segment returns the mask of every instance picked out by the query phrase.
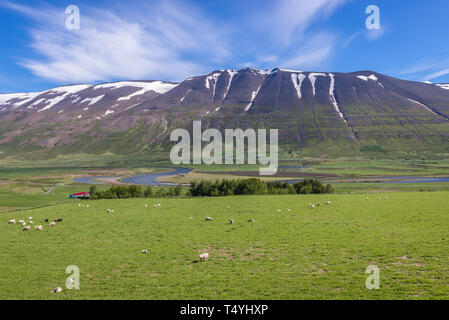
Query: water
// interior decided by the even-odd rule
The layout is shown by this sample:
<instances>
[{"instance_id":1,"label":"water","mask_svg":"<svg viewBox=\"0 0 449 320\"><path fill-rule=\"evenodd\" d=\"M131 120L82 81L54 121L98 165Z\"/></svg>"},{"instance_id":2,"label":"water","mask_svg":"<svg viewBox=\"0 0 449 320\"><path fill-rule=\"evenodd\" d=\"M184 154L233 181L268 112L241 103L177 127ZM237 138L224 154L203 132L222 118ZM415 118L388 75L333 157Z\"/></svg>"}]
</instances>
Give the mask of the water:
<instances>
[{"instance_id":1,"label":"water","mask_svg":"<svg viewBox=\"0 0 449 320\"><path fill-rule=\"evenodd\" d=\"M168 172L158 173L150 173L138 175L124 179L123 182L141 185L163 186L164 185L175 185L177 184L164 183L157 180L159 177L176 175L181 174L187 174L192 170L188 168L171 168L172 170ZM95 177L86 177L74 179L75 182L90 184L102 184L96 180L102 178L119 178L112 176L97 176Z\"/></svg>"},{"instance_id":2,"label":"water","mask_svg":"<svg viewBox=\"0 0 449 320\"><path fill-rule=\"evenodd\" d=\"M124 179L123 182L140 185L150 185L154 186L173 185L177 185L175 184L159 182L158 178L165 176L180 175L184 175L189 173L192 170L188 168L169 168L173 170L168 172L158 173L150 173L138 175ZM368 178L371 179L379 179L375 181L354 182L357 183L426 183L445 182L449 182L449 177L426 177L404 176L386 176L388 177ZM98 176L96 177L87 177L74 179L75 182L90 184L101 184L95 179L104 178L117 178L119 177ZM303 179L296 179L292 180L281 180L280 182L296 183L305 180ZM327 183L332 183L331 179L324 182ZM397 181L387 181L392 179Z\"/></svg>"}]
</instances>

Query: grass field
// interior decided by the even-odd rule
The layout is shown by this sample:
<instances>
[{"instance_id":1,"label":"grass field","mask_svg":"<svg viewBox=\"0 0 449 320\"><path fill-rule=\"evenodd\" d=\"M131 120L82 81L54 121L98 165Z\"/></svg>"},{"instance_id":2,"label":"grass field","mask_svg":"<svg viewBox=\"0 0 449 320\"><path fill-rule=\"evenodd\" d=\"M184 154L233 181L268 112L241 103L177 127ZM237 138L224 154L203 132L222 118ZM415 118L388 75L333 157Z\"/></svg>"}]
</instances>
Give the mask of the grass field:
<instances>
[{"instance_id":1,"label":"grass field","mask_svg":"<svg viewBox=\"0 0 449 320\"><path fill-rule=\"evenodd\" d=\"M449 299L449 225L449 192L403 192L405 193L370 194L367 202L365 194L293 196L256 196L212 198L100 200L82 202L90 207L80 207L74 202L29 210L4 213L0 215L0 299ZM67 290L64 285L67 275L64 271L69 264L80 267L80 290ZM370 264L380 267L380 290L365 289L366 269ZM10 218L22 219L28 216L33 216L34 225L43 224L44 231L34 230L23 232L21 227L7 223ZM44 224L43 219L64 218L62 222L53 227ZM331 205L310 209L308 204L331 200ZM198 262L198 253L209 252L210 258L204 262ZM54 294L49 292L58 286L63 288L62 293ZM206 215L215 218L210 222L203 221ZM236 221L234 225L227 224L230 217ZM114 213L107 215L106 208L114 209ZM156 203L161 203L161 207L152 207ZM247 219L256 219L253 224ZM144 248L148 253L142 254Z\"/></svg>"}]
</instances>

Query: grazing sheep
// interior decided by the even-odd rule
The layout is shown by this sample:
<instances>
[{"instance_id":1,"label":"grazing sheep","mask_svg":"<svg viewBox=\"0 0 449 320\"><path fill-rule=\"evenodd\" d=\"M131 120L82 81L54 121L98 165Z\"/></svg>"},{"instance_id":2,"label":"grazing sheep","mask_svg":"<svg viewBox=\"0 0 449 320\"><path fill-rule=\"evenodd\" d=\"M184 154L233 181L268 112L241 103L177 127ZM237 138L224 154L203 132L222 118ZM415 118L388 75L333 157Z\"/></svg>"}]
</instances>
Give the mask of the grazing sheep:
<instances>
[{"instance_id":1,"label":"grazing sheep","mask_svg":"<svg viewBox=\"0 0 449 320\"><path fill-rule=\"evenodd\" d=\"M210 217L206 217L205 220L206 221L211 221L214 219Z\"/></svg>"},{"instance_id":2,"label":"grazing sheep","mask_svg":"<svg viewBox=\"0 0 449 320\"><path fill-rule=\"evenodd\" d=\"M8 224L15 224L16 222L16 220L14 219L10 219L12 220L9 220Z\"/></svg>"},{"instance_id":3,"label":"grazing sheep","mask_svg":"<svg viewBox=\"0 0 449 320\"><path fill-rule=\"evenodd\" d=\"M141 251L143 252L141 253L145 254L149 251L145 249Z\"/></svg>"},{"instance_id":4,"label":"grazing sheep","mask_svg":"<svg viewBox=\"0 0 449 320\"><path fill-rule=\"evenodd\" d=\"M281 212L283 210L279 209L278 208L277 212Z\"/></svg>"},{"instance_id":5,"label":"grazing sheep","mask_svg":"<svg viewBox=\"0 0 449 320\"><path fill-rule=\"evenodd\" d=\"M82 204L78 203L78 207L81 207L81 205Z\"/></svg>"},{"instance_id":6,"label":"grazing sheep","mask_svg":"<svg viewBox=\"0 0 449 320\"><path fill-rule=\"evenodd\" d=\"M62 292L62 291L61 287L57 287L56 289L52 290L53 293L57 293Z\"/></svg>"},{"instance_id":7,"label":"grazing sheep","mask_svg":"<svg viewBox=\"0 0 449 320\"><path fill-rule=\"evenodd\" d=\"M25 221L24 223L23 221L22 226L25 227L26 225Z\"/></svg>"},{"instance_id":8,"label":"grazing sheep","mask_svg":"<svg viewBox=\"0 0 449 320\"><path fill-rule=\"evenodd\" d=\"M160 207L161 205L162 204L158 204L154 205L154 207Z\"/></svg>"},{"instance_id":9,"label":"grazing sheep","mask_svg":"<svg viewBox=\"0 0 449 320\"><path fill-rule=\"evenodd\" d=\"M107 209L107 213L113 213L114 211L115 210Z\"/></svg>"},{"instance_id":10,"label":"grazing sheep","mask_svg":"<svg viewBox=\"0 0 449 320\"><path fill-rule=\"evenodd\" d=\"M378 200L381 200L381 197L378 197Z\"/></svg>"},{"instance_id":11,"label":"grazing sheep","mask_svg":"<svg viewBox=\"0 0 449 320\"><path fill-rule=\"evenodd\" d=\"M205 261L207 258L208 260L209 254L207 253L203 253L199 255L199 257L201 261Z\"/></svg>"},{"instance_id":12,"label":"grazing sheep","mask_svg":"<svg viewBox=\"0 0 449 320\"><path fill-rule=\"evenodd\" d=\"M23 224L24 222L24 220L18 220L18 221L19 224Z\"/></svg>"},{"instance_id":13,"label":"grazing sheep","mask_svg":"<svg viewBox=\"0 0 449 320\"><path fill-rule=\"evenodd\" d=\"M251 223L255 222L255 220L251 219L247 221Z\"/></svg>"},{"instance_id":14,"label":"grazing sheep","mask_svg":"<svg viewBox=\"0 0 449 320\"><path fill-rule=\"evenodd\" d=\"M45 219L44 223L45 221L47 223L49 220L50 219Z\"/></svg>"},{"instance_id":15,"label":"grazing sheep","mask_svg":"<svg viewBox=\"0 0 449 320\"><path fill-rule=\"evenodd\" d=\"M33 224L33 221L29 221L29 224Z\"/></svg>"},{"instance_id":16,"label":"grazing sheep","mask_svg":"<svg viewBox=\"0 0 449 320\"><path fill-rule=\"evenodd\" d=\"M230 224L233 224L234 222L233 218L232 220L231 218L229 221Z\"/></svg>"},{"instance_id":17,"label":"grazing sheep","mask_svg":"<svg viewBox=\"0 0 449 320\"><path fill-rule=\"evenodd\" d=\"M321 203L318 203L317 206L321 206Z\"/></svg>"},{"instance_id":18,"label":"grazing sheep","mask_svg":"<svg viewBox=\"0 0 449 320\"><path fill-rule=\"evenodd\" d=\"M86 205L87 209L89 206L90 205ZM72 280L73 280L73 279L72 278Z\"/></svg>"},{"instance_id":19,"label":"grazing sheep","mask_svg":"<svg viewBox=\"0 0 449 320\"><path fill-rule=\"evenodd\" d=\"M292 211L290 210L292 209L287 209L288 212Z\"/></svg>"},{"instance_id":20,"label":"grazing sheep","mask_svg":"<svg viewBox=\"0 0 449 320\"><path fill-rule=\"evenodd\" d=\"M30 216L31 217L27 217L27 220L31 220L34 219Z\"/></svg>"},{"instance_id":21,"label":"grazing sheep","mask_svg":"<svg viewBox=\"0 0 449 320\"><path fill-rule=\"evenodd\" d=\"M366 200L369 200L368 196L367 198L366 196Z\"/></svg>"},{"instance_id":22,"label":"grazing sheep","mask_svg":"<svg viewBox=\"0 0 449 320\"><path fill-rule=\"evenodd\" d=\"M146 207L148 207L148 204L143 205Z\"/></svg>"},{"instance_id":23,"label":"grazing sheep","mask_svg":"<svg viewBox=\"0 0 449 320\"><path fill-rule=\"evenodd\" d=\"M36 226L35 229L40 231L44 230L43 229L42 225L38 225L40 226Z\"/></svg>"},{"instance_id":24,"label":"grazing sheep","mask_svg":"<svg viewBox=\"0 0 449 320\"><path fill-rule=\"evenodd\" d=\"M56 224L56 222L52 222L48 225L51 226L55 226Z\"/></svg>"},{"instance_id":25,"label":"grazing sheep","mask_svg":"<svg viewBox=\"0 0 449 320\"><path fill-rule=\"evenodd\" d=\"M23 228L23 231L29 231L30 230L30 226L27 226Z\"/></svg>"},{"instance_id":26,"label":"grazing sheep","mask_svg":"<svg viewBox=\"0 0 449 320\"><path fill-rule=\"evenodd\" d=\"M57 219L55 219L54 222L61 222L64 220L60 218Z\"/></svg>"}]
</instances>

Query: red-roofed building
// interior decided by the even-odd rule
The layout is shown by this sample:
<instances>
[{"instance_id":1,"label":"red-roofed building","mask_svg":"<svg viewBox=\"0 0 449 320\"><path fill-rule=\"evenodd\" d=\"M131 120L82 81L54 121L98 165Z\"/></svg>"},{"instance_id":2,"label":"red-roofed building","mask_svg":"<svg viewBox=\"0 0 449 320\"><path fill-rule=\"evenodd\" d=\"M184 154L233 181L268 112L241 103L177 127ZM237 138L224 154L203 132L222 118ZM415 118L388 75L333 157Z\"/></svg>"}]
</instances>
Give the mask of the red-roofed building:
<instances>
[{"instance_id":1,"label":"red-roofed building","mask_svg":"<svg viewBox=\"0 0 449 320\"><path fill-rule=\"evenodd\" d=\"M70 195L71 200L72 199L81 198L89 198L90 196L90 194L86 192L83 192L79 193L74 193Z\"/></svg>"}]
</instances>

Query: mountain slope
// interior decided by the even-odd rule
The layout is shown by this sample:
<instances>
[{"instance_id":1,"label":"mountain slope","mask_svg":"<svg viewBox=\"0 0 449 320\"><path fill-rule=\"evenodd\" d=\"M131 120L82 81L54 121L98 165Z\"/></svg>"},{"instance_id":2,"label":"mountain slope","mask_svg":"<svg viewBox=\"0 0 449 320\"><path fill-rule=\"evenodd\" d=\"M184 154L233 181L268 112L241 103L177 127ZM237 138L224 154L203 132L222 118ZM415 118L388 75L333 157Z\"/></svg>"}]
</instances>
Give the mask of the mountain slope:
<instances>
[{"instance_id":1,"label":"mountain slope","mask_svg":"<svg viewBox=\"0 0 449 320\"><path fill-rule=\"evenodd\" d=\"M309 155L331 156L369 154L392 155L406 157L419 155L429 157L449 153L449 85L413 82L397 79L370 71L339 73L305 72L285 69L263 70L247 68L239 70L218 70L206 75L189 78L178 84L159 81L134 81L110 83L92 86L88 85L67 86L36 93L10 94L0 95L0 151L3 156L32 154L36 156L49 157L59 154L112 152L121 154L146 153L157 147L167 151L172 144L168 143L170 131L179 127L191 129L192 120L203 120L203 127L226 128L279 128L280 142L285 149L298 149Z\"/></svg>"}]
</instances>

